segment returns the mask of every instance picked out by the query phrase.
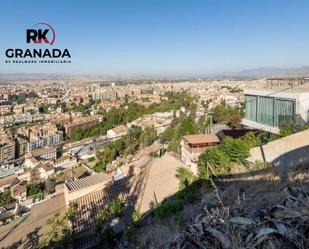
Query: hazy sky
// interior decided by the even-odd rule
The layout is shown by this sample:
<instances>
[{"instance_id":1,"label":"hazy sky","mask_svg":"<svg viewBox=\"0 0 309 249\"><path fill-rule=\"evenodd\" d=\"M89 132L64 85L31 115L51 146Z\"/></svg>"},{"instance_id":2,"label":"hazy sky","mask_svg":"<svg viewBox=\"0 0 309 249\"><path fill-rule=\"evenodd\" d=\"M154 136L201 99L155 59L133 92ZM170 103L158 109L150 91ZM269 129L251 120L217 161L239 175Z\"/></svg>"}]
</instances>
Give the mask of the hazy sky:
<instances>
[{"instance_id":1,"label":"hazy sky","mask_svg":"<svg viewBox=\"0 0 309 249\"><path fill-rule=\"evenodd\" d=\"M296 67L308 65L309 53L309 0L193 0L112 0L84 1L70 0L36 1L26 0L16 1L2 0L0 4L0 73L55 73L136 74L202 74L218 72L235 71L258 67ZM37 22L46 22L51 24L56 31L57 36L53 48L69 48L72 58L72 64L68 65L62 64L49 65L32 64L5 65L4 55L6 48L29 48L25 41L25 30Z\"/></svg>"}]
</instances>

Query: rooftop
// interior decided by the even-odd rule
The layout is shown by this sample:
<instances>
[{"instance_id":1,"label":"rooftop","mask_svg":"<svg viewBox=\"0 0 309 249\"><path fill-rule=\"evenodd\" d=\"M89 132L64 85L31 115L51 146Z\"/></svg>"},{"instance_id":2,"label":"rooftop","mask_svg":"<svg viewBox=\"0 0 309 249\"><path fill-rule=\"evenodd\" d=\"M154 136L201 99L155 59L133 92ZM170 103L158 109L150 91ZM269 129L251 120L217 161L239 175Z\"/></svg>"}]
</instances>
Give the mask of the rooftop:
<instances>
[{"instance_id":1,"label":"rooftop","mask_svg":"<svg viewBox=\"0 0 309 249\"><path fill-rule=\"evenodd\" d=\"M56 148L50 147L45 147L43 148L38 148L33 150L32 153L34 155L41 155L47 153L53 152L56 151Z\"/></svg>"},{"instance_id":2,"label":"rooftop","mask_svg":"<svg viewBox=\"0 0 309 249\"><path fill-rule=\"evenodd\" d=\"M66 183L66 185L68 189L70 192L73 191L84 188L104 182L108 182L111 181L112 177L104 173L99 173L101 174L96 174L83 178L70 182Z\"/></svg>"},{"instance_id":3,"label":"rooftop","mask_svg":"<svg viewBox=\"0 0 309 249\"><path fill-rule=\"evenodd\" d=\"M309 85L303 86L305 85L301 85L291 88L287 88L289 87L283 88L270 88L250 89L246 89L244 90L244 94L266 96L264 95L268 95L271 97L287 97L296 96L304 94L309 94Z\"/></svg>"},{"instance_id":4,"label":"rooftop","mask_svg":"<svg viewBox=\"0 0 309 249\"><path fill-rule=\"evenodd\" d=\"M21 195L21 194L26 192L27 190L27 188L23 185L17 184L19 185L14 185L16 186L12 187L11 192L13 197L16 196Z\"/></svg>"},{"instance_id":5,"label":"rooftop","mask_svg":"<svg viewBox=\"0 0 309 249\"><path fill-rule=\"evenodd\" d=\"M0 179L0 187L6 186L7 185L11 185L18 182L18 177L17 179L16 175L10 175L12 176L8 176L4 178Z\"/></svg>"},{"instance_id":6,"label":"rooftop","mask_svg":"<svg viewBox=\"0 0 309 249\"><path fill-rule=\"evenodd\" d=\"M112 132L119 133L128 131L128 127L124 125L121 125L112 129L114 131Z\"/></svg>"},{"instance_id":7,"label":"rooftop","mask_svg":"<svg viewBox=\"0 0 309 249\"><path fill-rule=\"evenodd\" d=\"M199 134L195 135L188 135L183 137L188 143L192 144L209 143L219 143L220 141L217 135L211 134Z\"/></svg>"}]
</instances>

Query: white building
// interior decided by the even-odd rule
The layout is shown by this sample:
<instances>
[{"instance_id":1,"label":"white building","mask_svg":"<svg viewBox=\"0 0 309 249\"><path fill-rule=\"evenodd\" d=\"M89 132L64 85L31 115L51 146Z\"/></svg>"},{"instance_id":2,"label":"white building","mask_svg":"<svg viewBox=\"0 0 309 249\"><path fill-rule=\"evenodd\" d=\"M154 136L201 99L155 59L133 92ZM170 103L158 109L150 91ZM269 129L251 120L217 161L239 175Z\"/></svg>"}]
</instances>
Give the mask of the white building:
<instances>
[{"instance_id":1,"label":"white building","mask_svg":"<svg viewBox=\"0 0 309 249\"><path fill-rule=\"evenodd\" d=\"M63 139L63 132L61 131L56 132L56 133L49 136L46 136L40 137L36 139L31 140L28 144L28 151L30 151L37 148L42 148L46 146L51 146L61 142Z\"/></svg>"},{"instance_id":2,"label":"white building","mask_svg":"<svg viewBox=\"0 0 309 249\"><path fill-rule=\"evenodd\" d=\"M32 151L32 156L37 159L39 160L46 159L44 160L56 159L57 157L57 152L56 148L50 147L46 147L44 148L39 148Z\"/></svg>"},{"instance_id":3,"label":"white building","mask_svg":"<svg viewBox=\"0 0 309 249\"><path fill-rule=\"evenodd\" d=\"M55 160L53 164L53 167L58 169L62 169L73 168L77 166L77 159L74 157L67 155L65 156L64 156Z\"/></svg>"},{"instance_id":4,"label":"white building","mask_svg":"<svg viewBox=\"0 0 309 249\"><path fill-rule=\"evenodd\" d=\"M245 98L245 117L242 122L245 125L250 127L267 131L274 133L279 133L279 126L291 122L296 122L299 120L303 120L303 122L308 122L309 102L309 90L303 89L299 87L296 87L287 91L271 89L257 90L244 90Z\"/></svg>"},{"instance_id":5,"label":"white building","mask_svg":"<svg viewBox=\"0 0 309 249\"><path fill-rule=\"evenodd\" d=\"M120 125L120 126L114 128L107 131L107 139L110 139L114 141L118 139L122 136L127 135L128 131L129 131L128 127L124 125Z\"/></svg>"},{"instance_id":6,"label":"white building","mask_svg":"<svg viewBox=\"0 0 309 249\"><path fill-rule=\"evenodd\" d=\"M40 180L45 180L52 176L53 176L54 172L55 174L54 168L50 165L52 164L46 163L41 163L36 167L37 173L36 177Z\"/></svg>"}]
</instances>

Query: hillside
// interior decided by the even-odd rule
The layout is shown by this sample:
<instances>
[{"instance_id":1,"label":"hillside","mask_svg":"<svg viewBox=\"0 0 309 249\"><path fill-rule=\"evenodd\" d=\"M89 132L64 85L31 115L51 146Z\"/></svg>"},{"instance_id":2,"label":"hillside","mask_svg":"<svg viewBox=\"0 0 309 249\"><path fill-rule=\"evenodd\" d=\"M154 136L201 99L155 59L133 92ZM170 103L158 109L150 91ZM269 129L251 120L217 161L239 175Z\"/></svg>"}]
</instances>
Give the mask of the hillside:
<instances>
[{"instance_id":1,"label":"hillside","mask_svg":"<svg viewBox=\"0 0 309 249\"><path fill-rule=\"evenodd\" d=\"M246 168L242 166L235 166L230 173L219 180L215 178L208 182L198 183L193 187L195 199L192 203L188 202L180 209L176 209L166 215L157 215L155 211L143 220L137 227L128 240L128 236L123 235L117 248L223 248L279 248L308 248L309 244L308 236L309 220L309 172L307 167L300 167L292 169L287 172L270 167L260 167ZM287 173L288 179L284 177Z\"/></svg>"}]
</instances>

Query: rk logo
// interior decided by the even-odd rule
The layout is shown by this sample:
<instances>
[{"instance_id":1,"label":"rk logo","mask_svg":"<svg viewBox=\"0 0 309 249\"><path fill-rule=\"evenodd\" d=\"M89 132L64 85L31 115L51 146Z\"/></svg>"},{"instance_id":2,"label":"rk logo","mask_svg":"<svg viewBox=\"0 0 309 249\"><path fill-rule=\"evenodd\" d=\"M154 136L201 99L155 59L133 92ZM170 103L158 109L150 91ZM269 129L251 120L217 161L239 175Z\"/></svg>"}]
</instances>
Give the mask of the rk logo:
<instances>
[{"instance_id":1,"label":"rk logo","mask_svg":"<svg viewBox=\"0 0 309 249\"><path fill-rule=\"evenodd\" d=\"M33 42L35 44L39 44L43 43L52 45L54 43L55 39L55 32L54 30L49 24L45 23L38 23L33 26L34 27L39 26L45 28L40 28L36 29L32 28L33 29L27 29L26 32L26 42L29 43Z\"/></svg>"}]
</instances>

